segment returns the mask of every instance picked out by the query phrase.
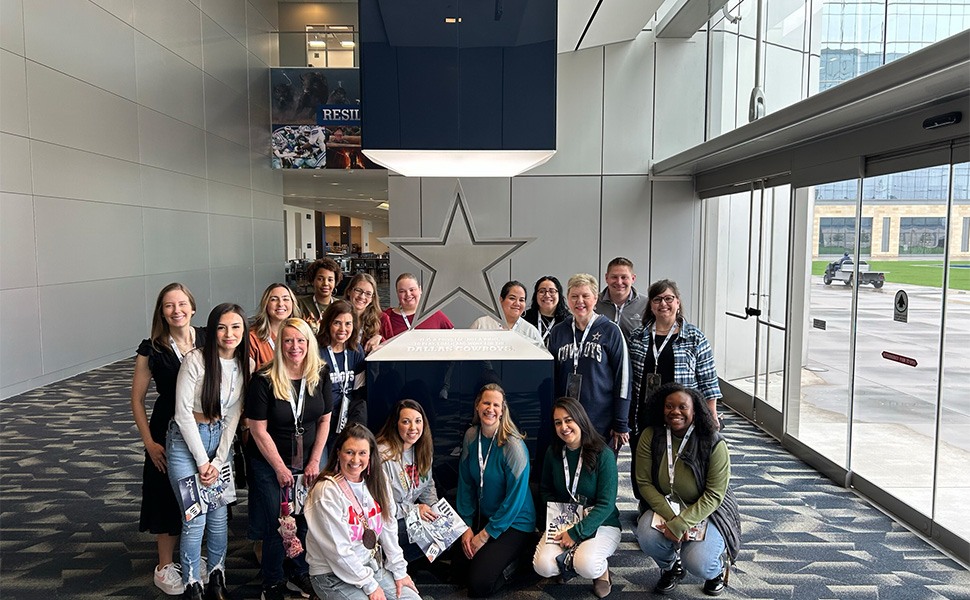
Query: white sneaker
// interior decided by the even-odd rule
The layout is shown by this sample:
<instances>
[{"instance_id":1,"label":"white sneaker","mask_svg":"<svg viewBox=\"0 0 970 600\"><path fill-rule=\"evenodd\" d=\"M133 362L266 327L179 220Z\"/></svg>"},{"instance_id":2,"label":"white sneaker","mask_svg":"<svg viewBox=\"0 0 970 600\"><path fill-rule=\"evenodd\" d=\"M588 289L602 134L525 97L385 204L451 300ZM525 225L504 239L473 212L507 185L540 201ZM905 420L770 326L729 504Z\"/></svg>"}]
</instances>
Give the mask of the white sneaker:
<instances>
[{"instance_id":1,"label":"white sneaker","mask_svg":"<svg viewBox=\"0 0 970 600\"><path fill-rule=\"evenodd\" d=\"M156 567L154 571L154 585L167 595L176 596L183 594L184 588L180 567L177 563L170 563L160 568Z\"/></svg>"}]
</instances>

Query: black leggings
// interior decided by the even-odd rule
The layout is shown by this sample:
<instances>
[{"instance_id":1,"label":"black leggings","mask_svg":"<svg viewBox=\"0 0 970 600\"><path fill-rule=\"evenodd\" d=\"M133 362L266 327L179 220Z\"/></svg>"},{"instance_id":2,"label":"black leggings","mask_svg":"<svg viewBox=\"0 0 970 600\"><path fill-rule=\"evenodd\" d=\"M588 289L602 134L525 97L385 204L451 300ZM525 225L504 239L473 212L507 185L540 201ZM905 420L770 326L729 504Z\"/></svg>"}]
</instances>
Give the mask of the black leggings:
<instances>
[{"instance_id":1,"label":"black leggings","mask_svg":"<svg viewBox=\"0 0 970 600\"><path fill-rule=\"evenodd\" d=\"M458 569L467 569L468 597L479 598L491 596L507 583L511 570L511 566L522 558L524 552L529 552L534 549L536 542L535 534L531 532L524 532L510 528L496 538L490 539L476 554L470 561L465 558L460 546L460 540L457 544L459 560Z\"/></svg>"}]
</instances>

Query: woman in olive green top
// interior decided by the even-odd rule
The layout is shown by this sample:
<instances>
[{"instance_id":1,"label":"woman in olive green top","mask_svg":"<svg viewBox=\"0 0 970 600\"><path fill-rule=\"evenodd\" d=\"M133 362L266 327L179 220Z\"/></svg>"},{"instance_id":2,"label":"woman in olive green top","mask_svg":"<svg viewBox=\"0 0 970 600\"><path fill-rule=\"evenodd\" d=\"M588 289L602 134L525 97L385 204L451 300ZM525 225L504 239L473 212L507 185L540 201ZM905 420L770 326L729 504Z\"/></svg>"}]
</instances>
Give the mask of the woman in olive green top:
<instances>
[{"instance_id":1,"label":"woman in olive green top","mask_svg":"<svg viewBox=\"0 0 970 600\"><path fill-rule=\"evenodd\" d=\"M713 596L721 594L727 583L727 570L723 557L726 549L731 563L737 558L740 541L740 520L737 503L729 488L730 458L727 444L718 432L718 424L699 390L672 383L661 387L649 398L647 424L637 446L635 483L649 507L639 518L636 535L641 549L655 560L662 572L654 591L663 594L671 592L685 576L685 570L705 578L704 593Z\"/></svg>"},{"instance_id":2,"label":"woman in olive green top","mask_svg":"<svg viewBox=\"0 0 970 600\"><path fill-rule=\"evenodd\" d=\"M544 502L577 503L584 507L582 518L573 524L560 527L558 533L547 531L539 541L534 558L534 567L539 576L554 577L562 574L560 562L568 566L571 560L572 569L580 576L594 580L593 593L601 599L610 593L612 587L607 560L616 552L621 536L619 515L616 505L618 475L615 456L612 451L606 452L605 442L593 426L585 410L577 400L566 397L555 401L552 413L556 435L545 455L539 494Z\"/></svg>"}]
</instances>

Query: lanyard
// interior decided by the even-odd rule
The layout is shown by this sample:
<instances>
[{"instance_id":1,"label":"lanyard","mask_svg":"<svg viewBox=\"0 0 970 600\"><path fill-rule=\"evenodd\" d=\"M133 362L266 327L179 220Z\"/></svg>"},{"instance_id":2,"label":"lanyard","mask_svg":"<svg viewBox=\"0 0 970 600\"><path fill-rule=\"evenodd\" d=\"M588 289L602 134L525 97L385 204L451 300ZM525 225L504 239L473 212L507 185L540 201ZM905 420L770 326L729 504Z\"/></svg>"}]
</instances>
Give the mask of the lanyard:
<instances>
[{"instance_id":1,"label":"lanyard","mask_svg":"<svg viewBox=\"0 0 970 600\"><path fill-rule=\"evenodd\" d=\"M552 317L547 324L543 315L539 314L538 317L538 327L542 341L548 345L548 338L552 328L555 324L555 317Z\"/></svg>"},{"instance_id":2,"label":"lanyard","mask_svg":"<svg viewBox=\"0 0 970 600\"><path fill-rule=\"evenodd\" d=\"M494 433L490 440L490 444L483 460L482 453L482 439L481 426L479 430L478 449L478 461L480 469L480 479L479 483L480 491L480 496L482 492L484 483L484 474L491 450L494 444Z\"/></svg>"},{"instance_id":3,"label":"lanyard","mask_svg":"<svg viewBox=\"0 0 970 600\"><path fill-rule=\"evenodd\" d=\"M349 501L351 502L352 508L357 515L361 523L366 527L367 522L362 501L351 488L349 484L344 477L340 476L339 481L339 486ZM362 487L366 491L366 485Z\"/></svg>"},{"instance_id":4,"label":"lanyard","mask_svg":"<svg viewBox=\"0 0 970 600\"><path fill-rule=\"evenodd\" d=\"M567 485L567 490L573 502L578 502L575 495L577 489L583 462L582 454L579 455L575 472L571 484L570 481L566 449L564 447L563 452L563 464L565 481Z\"/></svg>"},{"instance_id":5,"label":"lanyard","mask_svg":"<svg viewBox=\"0 0 970 600\"><path fill-rule=\"evenodd\" d=\"M626 304L626 303L619 305L613 304L616 312L614 323L620 324L621 319L623 310Z\"/></svg>"},{"instance_id":6,"label":"lanyard","mask_svg":"<svg viewBox=\"0 0 970 600\"><path fill-rule=\"evenodd\" d=\"M581 350L585 343L587 337L598 314L593 313L583 333L581 340L577 344L576 339L576 329L575 318L573 319L572 326L574 344L576 351L573 357L574 367L573 373L576 374L578 371L578 367Z\"/></svg>"},{"instance_id":7,"label":"lanyard","mask_svg":"<svg viewBox=\"0 0 970 600\"><path fill-rule=\"evenodd\" d=\"M266 339L267 342L271 348L271 349L275 351L275 342L273 339L272 335L269 335Z\"/></svg>"},{"instance_id":8,"label":"lanyard","mask_svg":"<svg viewBox=\"0 0 970 600\"><path fill-rule=\"evenodd\" d=\"M170 335L169 338L170 344L179 362L182 363L184 358L183 354L180 351L175 341L173 336Z\"/></svg>"},{"instance_id":9,"label":"lanyard","mask_svg":"<svg viewBox=\"0 0 970 600\"><path fill-rule=\"evenodd\" d=\"M412 330L412 326L405 313L404 312L403 306L399 307L399 311L408 331Z\"/></svg>"},{"instance_id":10,"label":"lanyard","mask_svg":"<svg viewBox=\"0 0 970 600\"><path fill-rule=\"evenodd\" d=\"M679 457L681 452L679 451L676 459L673 458L672 443L672 437L670 429L666 427L667 461L668 471L671 494L674 494L674 466ZM693 423L688 428L679 447L681 451L684 449L694 428Z\"/></svg>"},{"instance_id":11,"label":"lanyard","mask_svg":"<svg viewBox=\"0 0 970 600\"><path fill-rule=\"evenodd\" d=\"M304 407L306 383L306 378L304 377L301 381L298 404L294 404L292 398L287 399L293 415L295 430L298 435L302 435L303 431L301 426Z\"/></svg>"},{"instance_id":12,"label":"lanyard","mask_svg":"<svg viewBox=\"0 0 970 600\"><path fill-rule=\"evenodd\" d=\"M233 368L232 374L230 378L230 383L228 395L224 398L225 399L221 398L222 406L226 406L232 398L234 391L236 381L236 377L238 370L238 364L235 364Z\"/></svg>"},{"instance_id":13,"label":"lanyard","mask_svg":"<svg viewBox=\"0 0 970 600\"><path fill-rule=\"evenodd\" d=\"M659 356L663 351L673 335L679 328L678 324L675 322L668 332L667 336L665 337L664 341L658 349L655 342L656 332L656 323L655 321L651 327L650 344L654 359L654 374L658 373Z\"/></svg>"},{"instance_id":14,"label":"lanyard","mask_svg":"<svg viewBox=\"0 0 970 600\"><path fill-rule=\"evenodd\" d=\"M337 369L337 360L334 352L332 346L328 346L328 351L332 367L334 368L341 382L341 392L343 397L346 397L348 391L350 379L351 379L350 374L348 352L346 348L343 350L344 358L344 369L342 372Z\"/></svg>"},{"instance_id":15,"label":"lanyard","mask_svg":"<svg viewBox=\"0 0 970 600\"><path fill-rule=\"evenodd\" d=\"M414 472L415 470L414 465L415 461L414 456L414 449L413 446L409 450L411 453L411 461L410 466L405 461L405 455L407 451L402 450L401 455L400 466L402 475L401 480L405 487L406 497L410 497L410 492L417 487L417 483L408 471L406 467L411 466Z\"/></svg>"}]
</instances>

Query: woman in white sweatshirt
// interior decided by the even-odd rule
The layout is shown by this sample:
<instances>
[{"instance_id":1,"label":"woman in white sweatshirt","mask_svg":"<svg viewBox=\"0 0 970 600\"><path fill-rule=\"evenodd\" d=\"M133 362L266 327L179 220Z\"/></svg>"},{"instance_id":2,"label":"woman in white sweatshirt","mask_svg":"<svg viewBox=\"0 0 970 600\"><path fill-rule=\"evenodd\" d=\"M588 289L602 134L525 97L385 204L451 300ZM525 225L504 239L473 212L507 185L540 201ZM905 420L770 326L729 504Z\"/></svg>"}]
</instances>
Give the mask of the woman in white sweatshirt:
<instances>
[{"instance_id":1,"label":"woman in white sweatshirt","mask_svg":"<svg viewBox=\"0 0 970 600\"><path fill-rule=\"evenodd\" d=\"M168 476L177 497L185 498L187 490L194 489L196 474L205 494L208 490L217 491L220 486L220 473L224 466L231 463L231 445L242 410L242 400L250 373L247 323L243 309L236 304L224 303L213 308L208 317L206 342L202 348L190 351L184 358L176 383L175 414L167 435ZM207 557L210 576L206 598L220 600L228 598L224 573L227 544L227 507L223 505L199 514L191 514L184 506L180 553L181 570L185 590L182 598L202 600L201 548L203 533L207 534Z\"/></svg>"},{"instance_id":2,"label":"woman in white sweatshirt","mask_svg":"<svg viewBox=\"0 0 970 600\"><path fill-rule=\"evenodd\" d=\"M308 525L307 542L307 557L313 589L322 599L379 600L408 600L420 598L413 582L407 572L407 565L398 542L398 534L393 497L383 472L375 438L367 428L352 422L338 435L325 469L310 491L304 510Z\"/></svg>"}]
</instances>

